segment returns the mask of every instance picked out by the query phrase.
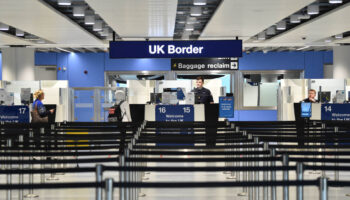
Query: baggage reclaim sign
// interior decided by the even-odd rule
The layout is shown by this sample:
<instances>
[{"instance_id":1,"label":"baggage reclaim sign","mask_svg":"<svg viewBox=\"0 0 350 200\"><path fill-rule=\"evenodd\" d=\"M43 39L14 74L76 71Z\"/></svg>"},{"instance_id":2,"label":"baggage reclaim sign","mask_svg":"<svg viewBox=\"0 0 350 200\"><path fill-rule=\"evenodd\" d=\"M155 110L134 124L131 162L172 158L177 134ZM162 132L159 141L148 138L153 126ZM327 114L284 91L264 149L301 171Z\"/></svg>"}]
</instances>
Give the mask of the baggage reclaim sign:
<instances>
[{"instance_id":1,"label":"baggage reclaim sign","mask_svg":"<svg viewBox=\"0 0 350 200\"><path fill-rule=\"evenodd\" d=\"M239 69L238 60L237 58L210 58L206 59L171 59L171 70L178 71L199 71L204 70L208 71L215 70L237 70Z\"/></svg>"},{"instance_id":2,"label":"baggage reclaim sign","mask_svg":"<svg viewBox=\"0 0 350 200\"><path fill-rule=\"evenodd\" d=\"M110 42L110 59L127 58L211 58L234 57L242 57L242 40L208 40L202 41L196 40L198 41L118 41Z\"/></svg>"}]
</instances>

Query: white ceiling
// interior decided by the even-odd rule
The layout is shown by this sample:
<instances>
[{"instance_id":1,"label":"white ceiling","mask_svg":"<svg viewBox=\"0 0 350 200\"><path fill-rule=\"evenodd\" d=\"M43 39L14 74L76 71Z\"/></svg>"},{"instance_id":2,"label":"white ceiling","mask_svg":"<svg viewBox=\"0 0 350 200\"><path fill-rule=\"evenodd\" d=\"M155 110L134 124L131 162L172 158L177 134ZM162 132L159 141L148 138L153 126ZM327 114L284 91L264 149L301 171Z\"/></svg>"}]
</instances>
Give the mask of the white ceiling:
<instances>
[{"instance_id":1,"label":"white ceiling","mask_svg":"<svg viewBox=\"0 0 350 200\"><path fill-rule=\"evenodd\" d=\"M350 31L350 24L346 19L350 19L350 4L345 4L344 6L330 12L322 16L301 25L276 37L266 41L265 43L278 43L282 44L287 43L297 43L305 45L310 45L324 41L326 38L345 32ZM305 37L305 40L301 39Z\"/></svg>"},{"instance_id":2,"label":"white ceiling","mask_svg":"<svg viewBox=\"0 0 350 200\"><path fill-rule=\"evenodd\" d=\"M102 41L98 39L94 36L83 29L76 24L47 6L39 0L0 0L0 21L4 23L14 27L30 33L42 38L50 41L54 43L63 44L92 44L97 45L102 44Z\"/></svg>"},{"instance_id":3,"label":"white ceiling","mask_svg":"<svg viewBox=\"0 0 350 200\"><path fill-rule=\"evenodd\" d=\"M238 36L241 38L245 39L255 35L286 17L315 1L313 0L224 0L214 15L209 22L201 35L200 39L207 37L219 37Z\"/></svg>"},{"instance_id":4,"label":"white ceiling","mask_svg":"<svg viewBox=\"0 0 350 200\"><path fill-rule=\"evenodd\" d=\"M234 39L236 35L241 39L245 40L244 47L255 47L304 46L322 46L337 45L337 43L350 43L350 38L338 40L333 43L323 43L325 38L350 30L350 24L346 21L350 16L350 3L344 6L286 32L270 40L253 42L248 39L311 3L316 0L224 0L207 25L199 39ZM51 48L57 47L66 48L108 48L108 43L100 40L63 15L48 6L40 0L0 0L0 21L9 25L53 42L53 44L37 44L0 32L0 46L11 45L30 45L34 47ZM172 40L174 32L177 6L177 0L85 0L107 23L125 40L143 40L148 37L152 40ZM305 35L307 40L301 40Z\"/></svg>"},{"instance_id":5,"label":"white ceiling","mask_svg":"<svg viewBox=\"0 0 350 200\"><path fill-rule=\"evenodd\" d=\"M173 37L176 16L177 4L177 0L102 0L85 0L105 21L119 35L123 38L151 37Z\"/></svg>"},{"instance_id":6,"label":"white ceiling","mask_svg":"<svg viewBox=\"0 0 350 200\"><path fill-rule=\"evenodd\" d=\"M0 46L15 45L27 45L31 44L30 42L26 41L23 40L11 35L4 33L0 32Z\"/></svg>"}]
</instances>

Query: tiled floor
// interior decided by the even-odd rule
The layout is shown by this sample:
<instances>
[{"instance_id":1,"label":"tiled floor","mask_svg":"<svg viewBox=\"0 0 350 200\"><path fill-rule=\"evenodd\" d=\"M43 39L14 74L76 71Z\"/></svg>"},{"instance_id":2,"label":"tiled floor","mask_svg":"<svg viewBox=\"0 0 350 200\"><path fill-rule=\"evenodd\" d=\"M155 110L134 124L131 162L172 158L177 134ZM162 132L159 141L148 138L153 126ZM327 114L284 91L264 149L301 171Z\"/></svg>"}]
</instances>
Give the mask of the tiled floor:
<instances>
[{"instance_id":1,"label":"tiled floor","mask_svg":"<svg viewBox=\"0 0 350 200\"><path fill-rule=\"evenodd\" d=\"M138 199L143 200L176 200L180 199L185 200L218 200L235 199L240 200L249 198L238 196L238 193L242 192L242 188L191 188L187 189L142 189L142 193L147 195ZM179 181L183 182L188 181L233 181L225 178L228 176L222 172L199 172L193 173L187 172L177 173L173 172L169 173L164 172L160 173L153 172L146 175L149 179L148 182L174 182ZM35 190L34 193L39 195L39 197L35 199L48 200L90 200L95 199L95 189L51 189L49 190ZM55 175L60 179L57 181L45 181L49 183L60 182L69 182L94 181L94 174L84 173L76 174ZM346 200L350 198L346 196L346 193L350 193L350 188L330 188L329 193L330 200ZM149 164L149 166L223 166L223 163L195 163L197 164L189 163L176 164L172 163L164 163L160 164ZM318 187L304 187L304 200L314 200L319 199ZM310 174L309 172L305 172L305 179L315 179L322 174ZM111 177L118 181L118 173L106 172L103 177ZM350 180L350 173L340 173L341 180ZM290 187L290 199L296 199L295 195L296 191L295 187ZM282 199L282 188L277 188L277 199ZM6 200L6 191L0 191L0 200ZM18 199L18 191L12 191L13 199ZM290 180L295 179L295 173L290 171ZM35 175L35 181L40 183L40 175ZM334 178L333 172L330 172L326 175L332 179ZM1 177L1 183L5 183L6 178L3 174ZM18 181L18 176L12 176L14 183ZM118 189L115 189L115 199L118 199ZM281 180L281 173L277 173L277 178ZM262 189L260 189L260 199L262 199ZM28 177L25 177L25 181L28 182ZM27 194L28 190L23 192Z\"/></svg>"}]
</instances>

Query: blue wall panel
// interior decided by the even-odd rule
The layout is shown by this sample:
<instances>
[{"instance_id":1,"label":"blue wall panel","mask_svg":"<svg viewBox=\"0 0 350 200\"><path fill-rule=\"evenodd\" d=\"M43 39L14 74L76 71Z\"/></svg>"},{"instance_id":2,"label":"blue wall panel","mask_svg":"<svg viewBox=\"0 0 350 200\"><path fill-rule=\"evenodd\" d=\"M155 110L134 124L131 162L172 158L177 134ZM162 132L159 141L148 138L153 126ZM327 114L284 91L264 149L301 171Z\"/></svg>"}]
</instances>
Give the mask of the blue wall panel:
<instances>
[{"instance_id":1,"label":"blue wall panel","mask_svg":"<svg viewBox=\"0 0 350 200\"><path fill-rule=\"evenodd\" d=\"M323 78L324 76L323 69L324 71L324 65L323 60L324 56L323 52L305 52L305 65L304 78L308 79L311 78Z\"/></svg>"},{"instance_id":2,"label":"blue wall panel","mask_svg":"<svg viewBox=\"0 0 350 200\"><path fill-rule=\"evenodd\" d=\"M69 53L68 56L68 69L69 87L91 87L104 86L104 53ZM86 74L84 73L85 69L88 73Z\"/></svg>"},{"instance_id":3,"label":"blue wall panel","mask_svg":"<svg viewBox=\"0 0 350 200\"><path fill-rule=\"evenodd\" d=\"M171 63L170 59L110 59L108 53L106 53L105 56L105 70L108 71L169 71L171 68Z\"/></svg>"},{"instance_id":4,"label":"blue wall panel","mask_svg":"<svg viewBox=\"0 0 350 200\"><path fill-rule=\"evenodd\" d=\"M51 53L53 52L48 53L40 52L36 52L35 55L35 64L36 66L51 65L57 65L57 53Z\"/></svg>"},{"instance_id":5,"label":"blue wall panel","mask_svg":"<svg viewBox=\"0 0 350 200\"><path fill-rule=\"evenodd\" d=\"M235 116L234 118L230 118L229 121L277 121L277 110L237 110L239 111L235 111Z\"/></svg>"},{"instance_id":6,"label":"blue wall panel","mask_svg":"<svg viewBox=\"0 0 350 200\"><path fill-rule=\"evenodd\" d=\"M324 55L324 64L333 64L333 51L328 51L323 53Z\"/></svg>"},{"instance_id":7,"label":"blue wall panel","mask_svg":"<svg viewBox=\"0 0 350 200\"><path fill-rule=\"evenodd\" d=\"M239 59L239 64L240 70L303 70L304 68L304 54L301 52L270 52L266 53L258 52L248 54L244 53L243 57Z\"/></svg>"},{"instance_id":8,"label":"blue wall panel","mask_svg":"<svg viewBox=\"0 0 350 200\"><path fill-rule=\"evenodd\" d=\"M2 80L2 55L0 52L0 80Z\"/></svg>"}]
</instances>

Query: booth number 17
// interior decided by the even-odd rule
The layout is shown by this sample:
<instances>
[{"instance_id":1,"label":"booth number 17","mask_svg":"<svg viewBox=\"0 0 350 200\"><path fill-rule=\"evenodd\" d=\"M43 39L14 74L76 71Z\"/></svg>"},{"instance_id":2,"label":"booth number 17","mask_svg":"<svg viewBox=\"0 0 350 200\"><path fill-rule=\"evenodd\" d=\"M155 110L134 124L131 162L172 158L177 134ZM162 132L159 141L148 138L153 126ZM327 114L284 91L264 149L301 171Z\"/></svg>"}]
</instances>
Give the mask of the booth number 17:
<instances>
[{"instance_id":1,"label":"booth number 17","mask_svg":"<svg viewBox=\"0 0 350 200\"><path fill-rule=\"evenodd\" d=\"M26 110L26 108L19 108L19 113L21 114L25 114Z\"/></svg>"}]
</instances>

